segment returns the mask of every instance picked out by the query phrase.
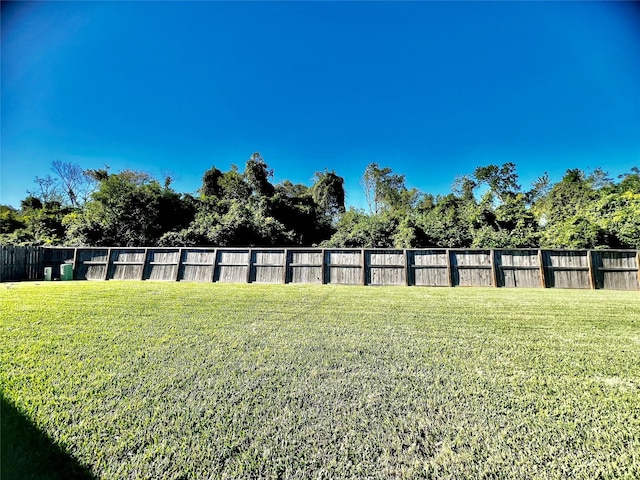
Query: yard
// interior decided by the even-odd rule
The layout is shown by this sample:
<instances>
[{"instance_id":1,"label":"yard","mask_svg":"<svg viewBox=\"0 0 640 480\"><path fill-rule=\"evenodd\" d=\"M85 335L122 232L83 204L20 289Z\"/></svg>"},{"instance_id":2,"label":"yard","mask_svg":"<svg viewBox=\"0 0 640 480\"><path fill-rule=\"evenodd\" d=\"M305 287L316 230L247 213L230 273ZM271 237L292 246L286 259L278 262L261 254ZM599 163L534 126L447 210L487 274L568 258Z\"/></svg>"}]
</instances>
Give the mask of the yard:
<instances>
[{"instance_id":1,"label":"yard","mask_svg":"<svg viewBox=\"0 0 640 480\"><path fill-rule=\"evenodd\" d=\"M553 478L640 478L640 295L636 292L591 290L388 287L136 282L0 283L0 385L2 393L2 478Z\"/></svg>"}]
</instances>

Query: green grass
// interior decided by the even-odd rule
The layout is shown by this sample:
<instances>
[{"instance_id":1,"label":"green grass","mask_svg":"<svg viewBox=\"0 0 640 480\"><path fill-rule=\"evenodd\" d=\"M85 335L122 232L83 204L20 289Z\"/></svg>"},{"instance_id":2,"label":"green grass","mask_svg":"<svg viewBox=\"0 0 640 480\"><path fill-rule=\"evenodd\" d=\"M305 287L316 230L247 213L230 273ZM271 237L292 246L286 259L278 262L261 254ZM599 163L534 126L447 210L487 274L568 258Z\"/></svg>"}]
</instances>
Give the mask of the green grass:
<instances>
[{"instance_id":1,"label":"green grass","mask_svg":"<svg viewBox=\"0 0 640 480\"><path fill-rule=\"evenodd\" d=\"M199 284L139 282L0 283L0 383L3 399L2 478L67 478L72 475L99 478L640 478L640 295L636 292L450 288ZM25 433L24 422L34 427Z\"/></svg>"}]
</instances>

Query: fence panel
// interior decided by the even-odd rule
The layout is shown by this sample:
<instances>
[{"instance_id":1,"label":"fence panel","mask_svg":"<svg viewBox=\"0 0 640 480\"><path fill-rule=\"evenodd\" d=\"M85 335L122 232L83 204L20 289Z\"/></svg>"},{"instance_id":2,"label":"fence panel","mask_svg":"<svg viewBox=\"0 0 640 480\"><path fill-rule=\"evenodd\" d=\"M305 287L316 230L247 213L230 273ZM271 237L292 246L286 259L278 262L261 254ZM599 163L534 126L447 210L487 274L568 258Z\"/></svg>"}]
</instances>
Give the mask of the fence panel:
<instances>
[{"instance_id":1,"label":"fence panel","mask_svg":"<svg viewBox=\"0 0 640 480\"><path fill-rule=\"evenodd\" d=\"M444 249L433 249L429 250L412 250L408 252L409 257L410 279L410 283L417 286L450 286L451 282L449 258L448 251Z\"/></svg>"},{"instance_id":2,"label":"fence panel","mask_svg":"<svg viewBox=\"0 0 640 480\"><path fill-rule=\"evenodd\" d=\"M44 254L42 247L28 247L26 251L25 266L25 280L31 280L42 279L44 276L43 258Z\"/></svg>"},{"instance_id":3,"label":"fence panel","mask_svg":"<svg viewBox=\"0 0 640 480\"><path fill-rule=\"evenodd\" d=\"M592 256L592 266L594 274L596 288L622 290L637 290L640 288L639 284L638 269L638 256L636 251L617 251L595 250L591 252Z\"/></svg>"},{"instance_id":4,"label":"fence panel","mask_svg":"<svg viewBox=\"0 0 640 480\"><path fill-rule=\"evenodd\" d=\"M112 250L111 255L107 278L115 280L142 280L144 268L146 261L146 249L141 248L139 249L116 249Z\"/></svg>"},{"instance_id":5,"label":"fence panel","mask_svg":"<svg viewBox=\"0 0 640 480\"><path fill-rule=\"evenodd\" d=\"M494 285L492 270L491 250L450 250L453 286L490 286Z\"/></svg>"},{"instance_id":6,"label":"fence panel","mask_svg":"<svg viewBox=\"0 0 640 480\"><path fill-rule=\"evenodd\" d=\"M52 267L52 279L60 279L60 265L67 263L72 263L76 252L76 248L61 247L63 248L44 248L44 267Z\"/></svg>"},{"instance_id":7,"label":"fence panel","mask_svg":"<svg viewBox=\"0 0 640 480\"><path fill-rule=\"evenodd\" d=\"M560 288L589 289L591 284L588 251L550 250L545 250L543 254L547 284L548 288Z\"/></svg>"},{"instance_id":8,"label":"fence panel","mask_svg":"<svg viewBox=\"0 0 640 480\"><path fill-rule=\"evenodd\" d=\"M287 281L293 283L323 283L324 258L325 254L323 250L288 250L288 266Z\"/></svg>"},{"instance_id":9,"label":"fence panel","mask_svg":"<svg viewBox=\"0 0 640 480\"><path fill-rule=\"evenodd\" d=\"M229 283L245 283L250 280L249 272L250 264L250 250L230 250L222 249L218 251L218 267L214 281Z\"/></svg>"},{"instance_id":10,"label":"fence panel","mask_svg":"<svg viewBox=\"0 0 640 480\"><path fill-rule=\"evenodd\" d=\"M365 262L366 274L365 283L369 285L406 285L406 272L405 255L403 250L367 250L365 253Z\"/></svg>"},{"instance_id":11,"label":"fence panel","mask_svg":"<svg viewBox=\"0 0 640 480\"><path fill-rule=\"evenodd\" d=\"M204 282L211 282L214 278L217 251L214 249L190 249L183 249L182 255L180 271L178 278L183 281Z\"/></svg>"},{"instance_id":12,"label":"fence panel","mask_svg":"<svg viewBox=\"0 0 640 480\"><path fill-rule=\"evenodd\" d=\"M147 262L145 268L144 279L162 281L173 281L178 279L181 252L180 249L167 249L165 250L151 249L148 251Z\"/></svg>"},{"instance_id":13,"label":"fence panel","mask_svg":"<svg viewBox=\"0 0 640 480\"><path fill-rule=\"evenodd\" d=\"M326 276L328 283L343 284L362 284L362 250L357 250L326 250L325 255L325 266L328 270Z\"/></svg>"},{"instance_id":14,"label":"fence panel","mask_svg":"<svg viewBox=\"0 0 640 480\"><path fill-rule=\"evenodd\" d=\"M495 253L497 280L499 286L510 287L522 287L531 288L542 287L540 258L538 250L496 250Z\"/></svg>"},{"instance_id":15,"label":"fence panel","mask_svg":"<svg viewBox=\"0 0 640 480\"><path fill-rule=\"evenodd\" d=\"M25 247L9 246L4 246L0 246L0 280L5 281L23 280L23 275L21 271L21 263L19 253Z\"/></svg>"},{"instance_id":16,"label":"fence panel","mask_svg":"<svg viewBox=\"0 0 640 480\"><path fill-rule=\"evenodd\" d=\"M80 280L103 280L106 278L109 259L109 250L106 248L78 248L76 254L76 266L74 274L74 278Z\"/></svg>"},{"instance_id":17,"label":"fence panel","mask_svg":"<svg viewBox=\"0 0 640 480\"><path fill-rule=\"evenodd\" d=\"M250 281L258 283L283 283L285 274L285 250L262 250L254 249L251 254L251 265L252 265Z\"/></svg>"}]
</instances>

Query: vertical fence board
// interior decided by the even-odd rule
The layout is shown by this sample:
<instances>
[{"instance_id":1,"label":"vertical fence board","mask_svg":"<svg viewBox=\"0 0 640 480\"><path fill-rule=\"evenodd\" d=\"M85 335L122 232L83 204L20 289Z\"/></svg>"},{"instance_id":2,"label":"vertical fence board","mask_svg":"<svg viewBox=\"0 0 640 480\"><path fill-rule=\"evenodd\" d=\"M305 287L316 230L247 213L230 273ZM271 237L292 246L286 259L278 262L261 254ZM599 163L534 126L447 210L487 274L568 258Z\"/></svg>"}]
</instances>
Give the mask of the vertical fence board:
<instances>
[{"instance_id":1,"label":"vertical fence board","mask_svg":"<svg viewBox=\"0 0 640 480\"><path fill-rule=\"evenodd\" d=\"M283 259L282 278L282 282L280 283L286 284L287 282L288 270L289 258L289 254L288 249L285 249L283 255Z\"/></svg>"},{"instance_id":2,"label":"vertical fence board","mask_svg":"<svg viewBox=\"0 0 640 480\"><path fill-rule=\"evenodd\" d=\"M447 249L446 254L447 267L448 279L448 284L451 288L455 285L454 278L453 270L452 266L451 251L450 249Z\"/></svg>"},{"instance_id":3,"label":"vertical fence board","mask_svg":"<svg viewBox=\"0 0 640 480\"><path fill-rule=\"evenodd\" d=\"M586 256L588 272L589 288L591 289L595 289L595 279L593 265L593 255L591 250L587 251Z\"/></svg>"},{"instance_id":4,"label":"vertical fence board","mask_svg":"<svg viewBox=\"0 0 640 480\"><path fill-rule=\"evenodd\" d=\"M405 278L405 282L406 286L410 286L412 284L411 280L411 276L412 272L410 262L410 256L409 251L405 249L403 253L404 258Z\"/></svg>"},{"instance_id":5,"label":"vertical fence board","mask_svg":"<svg viewBox=\"0 0 640 480\"><path fill-rule=\"evenodd\" d=\"M640 250L636 252L636 262L635 264L637 272L637 286L639 290L640 288Z\"/></svg>"},{"instance_id":6,"label":"vertical fence board","mask_svg":"<svg viewBox=\"0 0 640 480\"><path fill-rule=\"evenodd\" d=\"M545 272L545 264L543 252L541 249L538 249L538 257L540 276L540 281L541 285L539 285L543 288L547 288L547 282Z\"/></svg>"}]
</instances>

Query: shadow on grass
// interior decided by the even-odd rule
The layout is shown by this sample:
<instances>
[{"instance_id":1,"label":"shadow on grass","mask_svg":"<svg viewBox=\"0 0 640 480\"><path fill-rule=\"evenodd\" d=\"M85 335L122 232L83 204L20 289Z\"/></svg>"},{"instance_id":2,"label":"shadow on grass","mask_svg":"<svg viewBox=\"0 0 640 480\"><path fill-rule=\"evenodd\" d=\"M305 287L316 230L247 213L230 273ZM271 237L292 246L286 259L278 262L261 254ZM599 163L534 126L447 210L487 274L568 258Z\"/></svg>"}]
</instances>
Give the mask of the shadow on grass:
<instances>
[{"instance_id":1,"label":"shadow on grass","mask_svg":"<svg viewBox=\"0 0 640 480\"><path fill-rule=\"evenodd\" d=\"M37 428L0 393L0 424L1 428L0 437L0 476L1 480L20 479L95 479L93 475L74 458L63 450L50 438Z\"/></svg>"}]
</instances>

